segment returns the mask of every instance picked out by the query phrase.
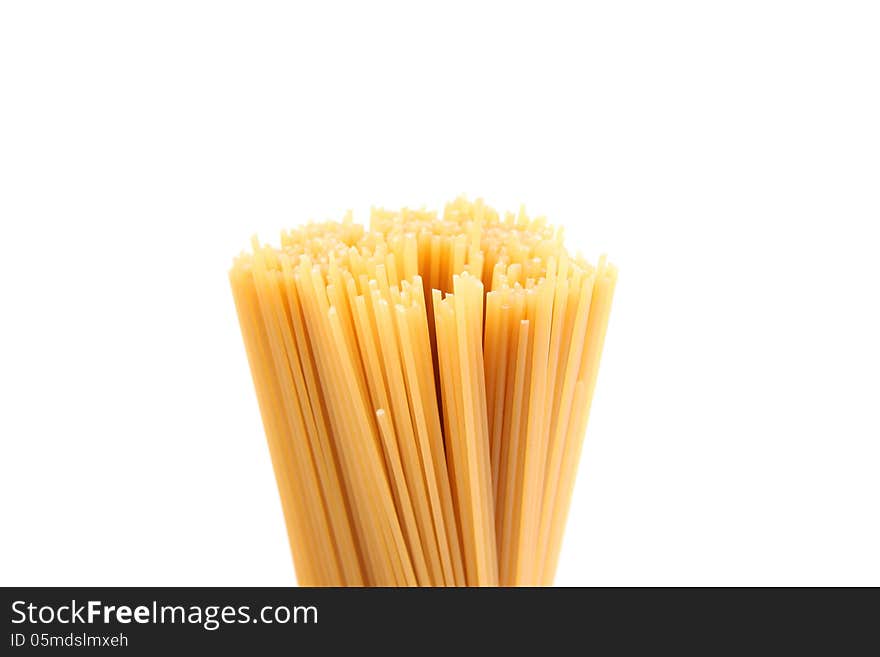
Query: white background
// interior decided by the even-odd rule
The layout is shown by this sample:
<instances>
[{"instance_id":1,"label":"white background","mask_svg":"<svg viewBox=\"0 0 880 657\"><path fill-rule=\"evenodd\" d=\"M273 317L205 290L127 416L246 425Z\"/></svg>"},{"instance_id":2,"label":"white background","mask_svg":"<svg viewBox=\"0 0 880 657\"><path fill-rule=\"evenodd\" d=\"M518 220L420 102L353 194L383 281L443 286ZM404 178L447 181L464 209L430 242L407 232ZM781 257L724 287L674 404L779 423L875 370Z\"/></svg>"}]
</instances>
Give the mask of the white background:
<instances>
[{"instance_id":1,"label":"white background","mask_svg":"<svg viewBox=\"0 0 880 657\"><path fill-rule=\"evenodd\" d=\"M557 584L573 585L880 584L880 238L880 15L874 2L615 2L454 3L3 2L0 17L0 584L283 585L295 581L279 505L226 277L231 260L254 232L273 241L279 229L312 218L337 218L349 207L363 220L370 205L438 205L464 191L505 209L528 208L566 226L569 244L593 258L605 250L621 269L617 295Z\"/></svg>"}]
</instances>

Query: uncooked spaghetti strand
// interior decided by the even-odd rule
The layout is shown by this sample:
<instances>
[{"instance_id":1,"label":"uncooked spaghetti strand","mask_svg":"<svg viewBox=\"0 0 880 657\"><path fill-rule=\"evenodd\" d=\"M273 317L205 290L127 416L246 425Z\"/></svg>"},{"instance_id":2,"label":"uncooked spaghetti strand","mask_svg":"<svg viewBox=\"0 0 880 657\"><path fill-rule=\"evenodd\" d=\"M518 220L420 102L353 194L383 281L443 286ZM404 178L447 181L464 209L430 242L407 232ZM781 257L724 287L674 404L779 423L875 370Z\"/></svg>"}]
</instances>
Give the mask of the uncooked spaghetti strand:
<instances>
[{"instance_id":1,"label":"uncooked spaghetti strand","mask_svg":"<svg viewBox=\"0 0 880 657\"><path fill-rule=\"evenodd\" d=\"M465 570L466 585L479 586L479 575L477 561L478 542L476 520L474 512L467 457L462 392L458 342L453 305L454 297L449 293L442 301L440 291L435 291L433 297L443 392L443 410L447 428L445 439L448 466L457 516Z\"/></svg>"},{"instance_id":2,"label":"uncooked spaghetti strand","mask_svg":"<svg viewBox=\"0 0 880 657\"><path fill-rule=\"evenodd\" d=\"M453 277L455 330L457 335L459 370L461 374L461 388L463 431L462 430L465 474L470 495L470 506L468 512L473 520L473 539L475 543L476 570L475 585L480 586L491 585L491 565L490 546L494 549L494 539L487 545L488 538L484 518L484 508L489 502L485 497L481 478L482 472L479 456L483 441L488 439L482 433L482 421L475 398L478 393L478 384L475 378L475 364L472 360L473 349L470 343L473 339L473 329L469 321L473 314L470 310L471 297L467 289L470 277L466 274Z\"/></svg>"},{"instance_id":3,"label":"uncooked spaghetti strand","mask_svg":"<svg viewBox=\"0 0 880 657\"><path fill-rule=\"evenodd\" d=\"M310 451L308 443L296 437L305 435L305 429L298 402L294 397L294 386L284 345L283 330L278 318L279 305L277 285L273 271L268 271L262 258L255 259L254 279L258 303L265 328L271 355L282 395L281 400L288 425L291 461L296 480L301 483L305 511L306 533L311 542L320 585L338 585L343 580L333 546Z\"/></svg>"},{"instance_id":4,"label":"uncooked spaghetti strand","mask_svg":"<svg viewBox=\"0 0 880 657\"><path fill-rule=\"evenodd\" d=\"M439 369L432 371L434 354L430 343L429 326L433 323L428 316L422 281L419 275L413 278L413 300L415 308L411 310L413 317L413 340L417 350L422 356L415 360L419 370L419 378L428 428L431 452L446 532L446 539L452 563L454 584L460 586L466 585L459 541L459 534L452 496L449 472L447 466L438 396L439 392Z\"/></svg>"},{"instance_id":5,"label":"uncooked spaghetti strand","mask_svg":"<svg viewBox=\"0 0 880 657\"><path fill-rule=\"evenodd\" d=\"M486 406L493 419L490 439L493 488L493 497L496 501L496 516L498 516L497 509L497 502L500 498L501 458L504 439L504 419L508 372L511 359L508 342L510 319L510 305L502 305L498 310L495 319L497 326L494 339L498 341L497 350L497 356L493 362L487 362L486 369L496 369L493 385L494 391L491 405Z\"/></svg>"},{"instance_id":6,"label":"uncooked spaghetti strand","mask_svg":"<svg viewBox=\"0 0 880 657\"><path fill-rule=\"evenodd\" d=\"M289 462L283 447L285 429L283 420L278 417L281 393L277 388L277 381L272 370L270 361L266 354L268 347L264 331L257 320L259 316L252 277L242 266L236 266L230 272L231 286L261 414L287 529L297 580L305 586L317 584L302 520L302 511L297 503L300 499L296 485L291 479L289 471Z\"/></svg>"},{"instance_id":7,"label":"uncooked spaghetti strand","mask_svg":"<svg viewBox=\"0 0 880 657\"><path fill-rule=\"evenodd\" d=\"M523 462L520 442L523 435L522 426L523 400L526 388L525 374L528 363L528 350L530 327L529 321L524 319L518 322L516 336L516 356L515 371L511 388L512 392L510 420L508 440L502 472L504 477L500 483L500 489L503 495L500 522L503 534L499 549L501 563L502 585L509 586L516 584L516 563L518 542L515 537L519 534L522 515L520 511Z\"/></svg>"},{"instance_id":8,"label":"uncooked spaghetti strand","mask_svg":"<svg viewBox=\"0 0 880 657\"><path fill-rule=\"evenodd\" d=\"M298 354L302 380L297 386L304 385L305 391L301 397L306 402L311 414L315 434L309 436L316 446L314 453L326 499L335 541L340 553L341 561L347 585L352 586L363 585L364 579L362 557L358 551L352 527L351 506L346 498L338 461L329 432L329 426L323 401L320 394L310 341L304 327L302 309L292 268L288 258L282 256L281 261L296 353Z\"/></svg>"},{"instance_id":9,"label":"uncooked spaghetti strand","mask_svg":"<svg viewBox=\"0 0 880 657\"><path fill-rule=\"evenodd\" d=\"M598 266L588 321L586 341L582 356L578 384L581 388L575 396L575 408L577 413L573 414L567 434L562 470L553 514L547 560L543 566L542 584L549 585L555 576L565 523L573 492L577 467L579 462L599 369L600 361L605 339L617 275L616 269L602 257Z\"/></svg>"},{"instance_id":10,"label":"uncooked spaghetti strand","mask_svg":"<svg viewBox=\"0 0 880 657\"><path fill-rule=\"evenodd\" d=\"M432 585L436 585L444 580L443 570L434 532L427 487L422 470L416 440L415 430L409 408L403 371L394 323L392 319L388 301L381 297L380 291L373 289L373 303L379 334L386 337L380 343L388 387L394 426L397 432L398 444L408 487L415 512L422 548L425 554Z\"/></svg>"},{"instance_id":11,"label":"uncooked spaghetti strand","mask_svg":"<svg viewBox=\"0 0 880 657\"><path fill-rule=\"evenodd\" d=\"M353 503L353 514L362 555L371 585L379 585L391 579L382 524L372 522L376 494L371 480L373 476L365 466L369 461L364 452L366 444L372 442L368 427L358 423L351 401L352 393L356 393L357 388L353 378L347 380L344 370L345 359L337 357L341 352L334 346L328 315L329 307L321 281L315 279L311 266L305 262L300 265L300 274L296 278L297 284L303 286L300 296L304 301L310 334L316 339L315 353L319 356L319 374L333 429L333 438L341 455L348 496Z\"/></svg>"},{"instance_id":12,"label":"uncooked spaghetti strand","mask_svg":"<svg viewBox=\"0 0 880 657\"><path fill-rule=\"evenodd\" d=\"M440 560L444 585L454 585L454 576L440 497L431 449L429 433L415 361L416 356L410 324L411 315L403 305L398 304L395 308L400 350L404 367L404 372L411 415L414 419L415 434L421 460L423 474L427 489L435 540Z\"/></svg>"},{"instance_id":13,"label":"uncooked spaghetti strand","mask_svg":"<svg viewBox=\"0 0 880 657\"><path fill-rule=\"evenodd\" d=\"M430 579L410 497L410 493L407 487L399 450L391 418L385 410L390 406L385 382L374 333L370 331L370 324L364 296L357 296L356 301L356 323L361 350L365 355L368 363L370 384L373 389L373 403L378 409L376 413L379 426L393 494L418 583L423 586L430 586Z\"/></svg>"},{"instance_id":14,"label":"uncooked spaghetti strand","mask_svg":"<svg viewBox=\"0 0 880 657\"><path fill-rule=\"evenodd\" d=\"M537 563L541 565L542 574L550 540L550 528L556 501L565 444L565 437L573 409L580 408L573 403L577 379L580 369L586 334L594 277L591 275L582 277L576 307L576 313L569 337L570 345L563 370L563 382L551 427L545 482L545 486L538 537Z\"/></svg>"},{"instance_id":15,"label":"uncooked spaghetti strand","mask_svg":"<svg viewBox=\"0 0 880 657\"><path fill-rule=\"evenodd\" d=\"M372 517L382 533L388 549L395 551L395 555L400 561L406 579L415 581L415 577L394 507L393 498L383 465L378 436L373 438L372 434L379 431L373 419L374 415L364 404L365 399L355 395L346 402L356 415L356 421L353 426L361 428L361 437L354 440L358 448L361 464L368 477L368 483L376 512ZM341 345L344 338L342 334L342 326L335 307L331 307L328 312L330 326L336 345ZM339 358L346 381L351 381L354 377L354 364L343 358Z\"/></svg>"}]
</instances>

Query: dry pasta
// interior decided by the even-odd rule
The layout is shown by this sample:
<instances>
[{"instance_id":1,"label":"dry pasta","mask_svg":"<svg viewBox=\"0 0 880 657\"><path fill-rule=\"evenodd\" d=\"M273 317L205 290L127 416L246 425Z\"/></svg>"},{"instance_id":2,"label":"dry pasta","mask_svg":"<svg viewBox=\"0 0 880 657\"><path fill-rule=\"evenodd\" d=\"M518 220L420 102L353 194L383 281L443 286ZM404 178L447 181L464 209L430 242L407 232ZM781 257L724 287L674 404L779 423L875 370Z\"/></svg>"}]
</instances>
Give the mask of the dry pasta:
<instances>
[{"instance_id":1,"label":"dry pasta","mask_svg":"<svg viewBox=\"0 0 880 657\"><path fill-rule=\"evenodd\" d=\"M237 257L230 272L231 285L280 496L298 581L305 586L547 586L553 583L618 273L603 257L595 266L564 248L561 230L523 212L501 215L480 201L458 198L440 212L372 209L369 230L353 222L350 213L340 222L313 223L282 233L280 248L253 241L252 252Z\"/></svg>"}]
</instances>

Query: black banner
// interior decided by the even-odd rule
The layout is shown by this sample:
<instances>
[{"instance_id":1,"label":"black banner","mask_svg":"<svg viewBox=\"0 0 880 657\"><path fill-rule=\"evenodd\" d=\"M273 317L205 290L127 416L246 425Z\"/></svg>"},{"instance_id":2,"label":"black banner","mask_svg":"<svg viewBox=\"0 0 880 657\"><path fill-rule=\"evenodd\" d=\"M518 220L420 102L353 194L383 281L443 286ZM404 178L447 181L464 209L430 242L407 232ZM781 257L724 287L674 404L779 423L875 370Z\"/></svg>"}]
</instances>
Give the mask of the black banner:
<instances>
[{"instance_id":1,"label":"black banner","mask_svg":"<svg viewBox=\"0 0 880 657\"><path fill-rule=\"evenodd\" d=\"M115 650L132 655L218 650L234 654L289 654L306 649L334 655L353 650L399 654L435 653L439 649L469 654L476 649L535 649L546 654L590 651L591 647L626 653L650 646L656 649L786 649L806 640L813 649L825 645L837 654L849 644L861 645L860 636L877 617L877 591L748 589L341 589L272 588L10 588L2 589L4 629L2 654L14 655L49 650Z\"/></svg>"}]
</instances>

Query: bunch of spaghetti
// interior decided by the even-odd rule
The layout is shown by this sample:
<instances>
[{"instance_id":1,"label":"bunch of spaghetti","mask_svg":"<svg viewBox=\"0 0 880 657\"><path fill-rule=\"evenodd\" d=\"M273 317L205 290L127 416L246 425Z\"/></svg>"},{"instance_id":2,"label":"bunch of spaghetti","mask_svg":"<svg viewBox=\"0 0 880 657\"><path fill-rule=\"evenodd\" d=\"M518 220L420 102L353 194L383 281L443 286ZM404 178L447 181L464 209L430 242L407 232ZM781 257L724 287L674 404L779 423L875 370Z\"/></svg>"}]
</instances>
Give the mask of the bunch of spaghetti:
<instances>
[{"instance_id":1,"label":"bunch of spaghetti","mask_svg":"<svg viewBox=\"0 0 880 657\"><path fill-rule=\"evenodd\" d=\"M351 221L313 223L282 234L280 249L253 242L253 252L237 258L229 274L285 516L298 582L312 586L443 586L548 585L553 581L599 364L616 278L616 269L602 258L595 267L564 249L561 231L524 213L500 215L484 204L459 198L439 214L422 210L372 210L369 231Z\"/></svg>"}]
</instances>

